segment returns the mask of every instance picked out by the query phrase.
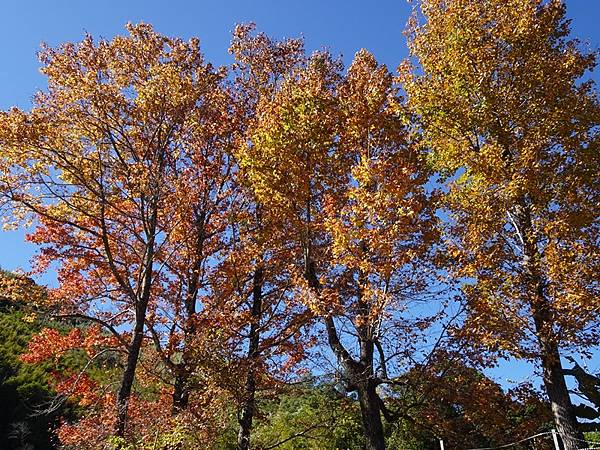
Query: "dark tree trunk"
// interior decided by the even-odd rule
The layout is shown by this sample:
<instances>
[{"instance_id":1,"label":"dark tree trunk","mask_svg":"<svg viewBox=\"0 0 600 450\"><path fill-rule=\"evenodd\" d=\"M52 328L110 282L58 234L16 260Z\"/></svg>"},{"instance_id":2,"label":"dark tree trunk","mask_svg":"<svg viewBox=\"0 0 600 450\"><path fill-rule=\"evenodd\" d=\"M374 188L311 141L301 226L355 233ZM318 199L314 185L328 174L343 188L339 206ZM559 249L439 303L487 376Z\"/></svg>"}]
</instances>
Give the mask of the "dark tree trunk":
<instances>
[{"instance_id":1,"label":"dark tree trunk","mask_svg":"<svg viewBox=\"0 0 600 450\"><path fill-rule=\"evenodd\" d=\"M196 330L194 323L195 311L195 295L190 295L186 300L185 305L187 317L186 323L184 329L184 345L182 359L175 367L174 388L172 396L173 405L172 406L172 414L176 414L186 409L189 403L190 389L190 371L192 370L189 363L189 357L188 353L190 349L192 338Z\"/></svg>"},{"instance_id":2,"label":"dark tree trunk","mask_svg":"<svg viewBox=\"0 0 600 450\"><path fill-rule=\"evenodd\" d=\"M385 445L384 434L380 408L380 399L376 391L376 384L370 380L358 386L358 394L360 406L363 429L366 441L365 450L385 450Z\"/></svg>"},{"instance_id":3,"label":"dark tree trunk","mask_svg":"<svg viewBox=\"0 0 600 450\"><path fill-rule=\"evenodd\" d=\"M148 240L143 261L144 269L144 273L141 282L141 295L138 297L132 294L132 298L135 302L135 324L131 341L129 346L126 367L122 377L121 385L117 395L117 412L116 435L120 437L124 436L126 427L128 403L132 390L135 374L144 337L144 329L147 309L150 297L153 274L153 269L152 264L154 257L154 249L157 211L155 208L153 214L149 222Z\"/></svg>"},{"instance_id":4,"label":"dark tree trunk","mask_svg":"<svg viewBox=\"0 0 600 450\"><path fill-rule=\"evenodd\" d=\"M144 320L146 308L144 304L143 310L143 314L138 314L136 318L136 322L128 353L126 366L118 393L117 398L117 420L115 434L120 437L124 437L125 432L127 416L128 403L132 390L136 369L143 340Z\"/></svg>"},{"instance_id":5,"label":"dark tree trunk","mask_svg":"<svg viewBox=\"0 0 600 450\"><path fill-rule=\"evenodd\" d=\"M578 423L565 380L562 366L559 351L556 345L542 343L543 348L541 357L543 374L543 379L546 392L550 401L555 423L556 429L559 434L565 450L575 450L581 447L586 447L583 434L579 429Z\"/></svg>"},{"instance_id":6,"label":"dark tree trunk","mask_svg":"<svg viewBox=\"0 0 600 450\"><path fill-rule=\"evenodd\" d=\"M363 429L365 437L365 450L385 450L385 444L381 414L381 407L382 401L376 391L377 384L374 374L374 343L372 325L366 322L361 324L357 324L357 328L360 351L359 360L360 373L355 374L358 378L357 387L361 413ZM360 316L369 317L371 313L371 308L369 302L364 300L363 296L362 287L368 283L363 272L359 271L358 275L357 298L357 309ZM368 250L364 240L361 244L361 249L365 254Z\"/></svg>"},{"instance_id":7,"label":"dark tree trunk","mask_svg":"<svg viewBox=\"0 0 600 450\"><path fill-rule=\"evenodd\" d=\"M582 446L584 437L578 426L574 408L567 387L563 370L558 346L552 337L552 322L546 299L542 295L541 283L538 289L538 301L533 304L534 319L540 351L540 357L544 386L550 402L556 429L559 434L565 450L576 450Z\"/></svg>"},{"instance_id":8,"label":"dark tree trunk","mask_svg":"<svg viewBox=\"0 0 600 450\"><path fill-rule=\"evenodd\" d=\"M196 332L196 303L201 280L202 266L205 257L204 252L206 238L207 214L206 209L200 207L196 213L194 221L198 237L196 249L196 261L194 265L194 270L188 281L189 291L184 301L184 305L186 316L186 321L184 327L183 348L182 361L176 366L174 385L174 390L172 395L173 403L172 413L176 414L186 409L188 405L189 401L191 386L190 385L190 373L194 370L190 365L190 360L189 353L193 338Z\"/></svg>"},{"instance_id":9,"label":"dark tree trunk","mask_svg":"<svg viewBox=\"0 0 600 450\"><path fill-rule=\"evenodd\" d=\"M253 287L251 316L252 320L249 333L249 339L248 358L249 362L244 391L244 399L242 405L240 416L238 421L240 426L237 439L237 450L248 450L250 447L250 437L255 405L256 381L254 372L256 363L259 356L260 330L260 320L262 312L262 297L263 269L259 267L255 270L253 278Z\"/></svg>"},{"instance_id":10,"label":"dark tree trunk","mask_svg":"<svg viewBox=\"0 0 600 450\"><path fill-rule=\"evenodd\" d=\"M250 438L254 412L255 404L255 392L256 386L254 374L250 371L247 375L245 387L245 398L242 405L240 416L238 421L240 426L237 438L237 450L248 450L250 447Z\"/></svg>"},{"instance_id":11,"label":"dark tree trunk","mask_svg":"<svg viewBox=\"0 0 600 450\"><path fill-rule=\"evenodd\" d=\"M151 295L151 290L153 279L153 265L155 254L155 248L158 211L159 189L157 180L152 181L152 193L149 197L144 196L140 199L146 202L148 215L143 219L146 241L144 254L141 263L142 276L138 286L139 293L123 280L118 271L114 269L113 274L125 292L128 292L131 300L135 306L135 323L127 358L126 367L121 380L121 384L117 396L117 421L115 427L115 435L124 438L128 413L128 404L131 394L137 366L144 337L144 331L147 310ZM105 227L103 227L103 239L106 253L110 255L110 247ZM162 166L164 155L160 151L157 155L159 166Z\"/></svg>"},{"instance_id":12,"label":"dark tree trunk","mask_svg":"<svg viewBox=\"0 0 600 450\"><path fill-rule=\"evenodd\" d=\"M335 323L332 317L325 317L325 324L329 346L344 369L349 390L354 390L358 393L365 444L366 450L385 450L385 441L381 416L381 400L376 390L378 383L373 371L374 343L367 328L363 326L359 327L359 336L360 354L359 361L355 360L344 346L340 340ZM309 263L307 267L307 277L310 286L318 292L321 287L314 271L314 265ZM365 308L364 304L359 300L360 308Z\"/></svg>"},{"instance_id":13,"label":"dark tree trunk","mask_svg":"<svg viewBox=\"0 0 600 450\"><path fill-rule=\"evenodd\" d=\"M187 371L182 370L181 372L176 374L174 384L174 390L172 395L173 405L173 414L176 414L186 409L189 401L189 391L188 380L189 376Z\"/></svg>"}]
</instances>

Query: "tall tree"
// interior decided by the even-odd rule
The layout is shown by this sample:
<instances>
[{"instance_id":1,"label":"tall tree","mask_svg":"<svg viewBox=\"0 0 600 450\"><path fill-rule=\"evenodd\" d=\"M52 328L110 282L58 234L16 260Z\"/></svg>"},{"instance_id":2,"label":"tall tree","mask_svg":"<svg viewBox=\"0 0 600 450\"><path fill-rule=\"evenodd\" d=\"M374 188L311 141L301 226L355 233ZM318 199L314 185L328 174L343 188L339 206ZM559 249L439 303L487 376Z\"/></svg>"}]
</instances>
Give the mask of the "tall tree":
<instances>
[{"instance_id":1,"label":"tall tree","mask_svg":"<svg viewBox=\"0 0 600 450\"><path fill-rule=\"evenodd\" d=\"M299 39L274 40L262 33L256 33L253 23L236 26L229 51L235 56L232 90L235 98L240 142L235 156L239 166L236 175L243 192L242 206L235 219L230 253L220 277L221 291L230 304L238 305L229 317L240 317L238 335L243 337L241 344L246 349L242 366L245 370L241 391L237 448L243 450L250 448L252 424L257 409L256 402L257 390L264 390L285 375L286 370L273 370L278 365L290 369L300 360L309 337L306 328L312 316L306 306L293 300L289 249L294 243L283 226L277 209L273 208L253 191L245 148L251 138L259 118L258 107L273 100L282 82L297 72L306 58L303 41Z\"/></svg>"},{"instance_id":2,"label":"tall tree","mask_svg":"<svg viewBox=\"0 0 600 450\"><path fill-rule=\"evenodd\" d=\"M171 206L183 204L177 182L190 147L195 145L196 130L202 131L202 107L220 78L204 61L196 38L187 42L158 35L148 24L127 25L129 35L96 42L88 35L80 44L67 43L56 49L44 48L41 53L42 71L48 78L48 90L37 94L31 112L14 109L0 115L0 146L3 160L11 165L1 179L2 189L12 204L15 214L30 217L38 226L29 239L43 246L37 263L43 268L49 263L57 263L59 287L51 292L51 297L62 309L64 315L86 318L102 325L117 337L127 355L116 399L115 433L121 437L125 433L128 407L144 337L148 311L167 265L161 255L173 248L173 233L179 218Z\"/></svg>"},{"instance_id":3,"label":"tall tree","mask_svg":"<svg viewBox=\"0 0 600 450\"><path fill-rule=\"evenodd\" d=\"M278 211L283 220L282 224L294 238L293 255L296 262L296 284L299 298L321 319L329 346L342 370L342 378L348 390L358 392L367 449L381 449L385 447L381 414L386 412L377 389L387 376L384 334L387 322L397 322L398 306L422 288L428 269L414 270L428 250L435 234L432 230L433 218L424 186L427 178L419 153L410 141L392 77L367 51L360 51L345 77L341 73L341 64L325 53L314 53L299 70L284 78L273 99L258 104L258 120L241 158L241 164L260 201Z\"/></svg>"},{"instance_id":4,"label":"tall tree","mask_svg":"<svg viewBox=\"0 0 600 450\"><path fill-rule=\"evenodd\" d=\"M190 378L195 369L195 363L191 357L198 326L203 320L198 313L207 308L206 301L216 294L211 287L211 280L224 257L227 237L231 232L230 220L233 213L239 206L237 202L238 189L233 176L234 164L230 155L235 138L233 118L231 114L231 99L219 82L221 77L216 75L204 85L206 89L188 120L186 141L181 143L172 181L173 201L163 205L162 216L167 222L164 227L170 229L170 239L157 255L157 262L163 266L159 286L155 291L156 299L147 324L154 346L166 367L173 373L173 412L182 411L187 407L191 391Z\"/></svg>"},{"instance_id":5,"label":"tall tree","mask_svg":"<svg viewBox=\"0 0 600 450\"><path fill-rule=\"evenodd\" d=\"M581 437L561 367L561 351L575 345L584 347L599 342L598 311L600 307L600 253L599 102L591 81L581 81L585 73L595 67L595 53L584 50L578 41L570 39L565 6L561 1L523 0L421 0L420 9L408 26L410 52L418 61L418 69L406 62L401 68L410 106L420 116L426 143L431 149L431 161L446 177L449 191L444 202L449 215L448 241L451 270L455 277L465 280L469 306L466 328L469 336L494 349L539 363L557 427L567 449L575 449Z\"/></svg>"}]
</instances>

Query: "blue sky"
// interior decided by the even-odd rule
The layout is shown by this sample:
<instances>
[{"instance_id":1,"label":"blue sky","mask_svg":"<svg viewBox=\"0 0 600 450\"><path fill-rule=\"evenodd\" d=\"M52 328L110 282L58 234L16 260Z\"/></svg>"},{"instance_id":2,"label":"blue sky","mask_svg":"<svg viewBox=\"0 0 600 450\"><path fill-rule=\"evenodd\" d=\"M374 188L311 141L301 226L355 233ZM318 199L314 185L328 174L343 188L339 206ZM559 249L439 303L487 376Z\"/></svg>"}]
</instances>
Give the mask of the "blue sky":
<instances>
[{"instance_id":1,"label":"blue sky","mask_svg":"<svg viewBox=\"0 0 600 450\"><path fill-rule=\"evenodd\" d=\"M0 109L16 105L27 108L32 94L37 88L44 88L44 80L38 71L36 53L42 41L55 45L67 41L79 40L85 31L108 38L122 32L125 22L151 22L160 33L184 37L199 36L207 59L216 64L224 64L230 61L227 52L231 31L238 22L254 21L260 29L276 37L304 35L309 50L326 47L336 54L342 54L347 63L361 47L370 50L378 59L394 69L407 54L402 32L411 9L406 0L376 0L368 2L363 0L307 0L303 1L273 0L236 1L171 0L167 2L155 0L107 0L92 2L72 0L3 0L0 12L0 48L3 62L0 66ZM596 46L600 43L600 2L593 0L566 0L569 15L573 20L574 34Z\"/></svg>"},{"instance_id":2,"label":"blue sky","mask_svg":"<svg viewBox=\"0 0 600 450\"><path fill-rule=\"evenodd\" d=\"M168 1L150 0L108 0L91 2L72 0L3 0L0 12L0 48L2 60L0 67L0 109L6 109L14 105L27 109L34 91L45 88L45 80L40 74L36 54L42 41L55 46L63 42L80 40L85 32L108 38L124 32L124 23L142 21L153 24L158 31L164 34L186 38L197 36L208 60L217 65L228 64L230 60L227 50L231 33L236 23L254 21L261 31L278 38L303 35L309 51L325 47L348 63L359 49L366 48L393 70L407 54L403 32L411 8L406 0L375 0L371 1L349 0L308 0L302 1L274 0L234 1L172 0ZM573 34L596 49L600 44L600 0L567 0L568 15L572 20ZM22 268L27 270L34 247L23 242L23 232L0 232L0 267L11 270ZM512 363L503 365L492 373L505 384L507 379L522 380L532 372L526 365ZM598 72L594 77L600 79Z\"/></svg>"}]
</instances>

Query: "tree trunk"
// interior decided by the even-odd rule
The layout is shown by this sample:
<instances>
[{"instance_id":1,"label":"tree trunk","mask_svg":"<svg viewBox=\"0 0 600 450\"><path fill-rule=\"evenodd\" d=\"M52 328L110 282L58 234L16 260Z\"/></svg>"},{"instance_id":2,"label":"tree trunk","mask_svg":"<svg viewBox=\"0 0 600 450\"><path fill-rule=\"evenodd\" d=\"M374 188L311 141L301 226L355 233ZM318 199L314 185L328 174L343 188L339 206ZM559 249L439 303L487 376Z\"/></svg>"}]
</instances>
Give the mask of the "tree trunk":
<instances>
[{"instance_id":1,"label":"tree trunk","mask_svg":"<svg viewBox=\"0 0 600 450\"><path fill-rule=\"evenodd\" d=\"M560 435L565 450L575 450L579 448L578 439L582 445L584 436L579 430L574 410L566 384L559 353L559 345L553 329L555 322L550 302L545 292L545 282L540 265L541 256L535 235L530 204L526 197L522 197L512 210L516 219L513 224L523 245L522 265L527 285L535 328L540 350L539 356L543 372L543 378L545 389L551 404L556 429Z\"/></svg>"},{"instance_id":2,"label":"tree trunk","mask_svg":"<svg viewBox=\"0 0 600 450\"><path fill-rule=\"evenodd\" d=\"M190 389L190 372L192 369L190 366L188 353L191 345L191 340L196 330L194 325L195 307L195 295L190 295L186 300L185 305L187 317L186 323L184 327L184 347L181 362L176 365L174 384L174 388L172 396L173 405L172 406L172 414L176 414L186 409L189 403Z\"/></svg>"},{"instance_id":3,"label":"tree trunk","mask_svg":"<svg viewBox=\"0 0 600 450\"><path fill-rule=\"evenodd\" d=\"M150 292L152 280L152 264L154 253L154 234L156 227L156 209L151 219L150 234L144 259L144 275L141 283L142 289L140 297L136 298L135 315L135 324L131 343L128 350L128 354L126 366L122 379L120 388L117 397L117 412L116 435L123 438L125 432L127 416L128 403L131 393L144 335L144 328L147 309L150 297Z\"/></svg>"},{"instance_id":4,"label":"tree trunk","mask_svg":"<svg viewBox=\"0 0 600 450\"><path fill-rule=\"evenodd\" d=\"M248 372L246 377L244 397L240 417L238 421L240 426L237 439L237 450L248 450L250 447L250 437L255 405L256 380L254 371L256 362L259 355L260 329L260 320L262 312L262 297L263 269L259 267L255 271L253 278L253 289L252 302L251 321L249 336L248 358L249 362Z\"/></svg>"},{"instance_id":5,"label":"tree trunk","mask_svg":"<svg viewBox=\"0 0 600 450\"><path fill-rule=\"evenodd\" d=\"M381 416L380 399L376 391L377 384L373 374L373 362L374 344L367 327L363 325L359 327L360 361L356 361L344 346L340 340L334 320L331 316L326 316L324 320L329 346L344 369L349 382L347 387L358 392L366 450L385 450L385 441ZM314 262L310 259L310 252L305 250L305 276L311 288L320 294L321 286L316 274ZM367 317L368 311L367 306L360 300L359 308Z\"/></svg>"},{"instance_id":6,"label":"tree trunk","mask_svg":"<svg viewBox=\"0 0 600 450\"><path fill-rule=\"evenodd\" d=\"M117 437L124 437L125 433L128 410L128 402L131 395L135 374L144 337L144 329L148 305L150 300L153 277L153 265L155 253L154 245L155 245L158 211L158 189L157 181L153 179L152 188L152 195L148 198L143 195L142 200L147 199L149 217L144 222L146 241L144 254L141 264L142 276L138 287L140 290L139 294L126 283L120 282L125 291L131 291L130 297L135 306L135 324L132 339L129 346L126 366L117 396L117 419L115 432ZM103 235L106 252L110 252L107 236ZM121 280L120 274L115 269L114 273L116 280ZM158 158L162 167L163 154L159 153Z\"/></svg>"},{"instance_id":7,"label":"tree trunk","mask_svg":"<svg viewBox=\"0 0 600 450\"><path fill-rule=\"evenodd\" d=\"M238 421L240 426L237 439L237 450L248 450L250 447L250 439L255 403L255 391L256 387L254 375L251 370L247 375L245 389L245 398L243 402L240 417Z\"/></svg>"},{"instance_id":8,"label":"tree trunk","mask_svg":"<svg viewBox=\"0 0 600 450\"><path fill-rule=\"evenodd\" d=\"M123 437L125 433L128 403L131 393L136 369L143 340L145 310L144 306L144 314L140 315L136 318L136 323L129 349L126 366L118 393L117 398L117 411L116 436Z\"/></svg>"},{"instance_id":9,"label":"tree trunk","mask_svg":"<svg viewBox=\"0 0 600 450\"><path fill-rule=\"evenodd\" d=\"M195 321L196 311L196 304L202 270L202 266L205 256L204 252L207 236L206 232L207 220L207 211L201 204L197 204L195 210L194 223L197 234L197 238L194 269L192 274L188 280L189 290L184 300L184 305L186 316L184 331L182 360L176 367L173 392L172 397L173 404L172 409L172 414L174 415L186 409L189 403L190 392L191 388L190 383L190 375L193 371L192 363L189 356L189 351L192 345L192 340L196 332L196 325Z\"/></svg>"},{"instance_id":10,"label":"tree trunk","mask_svg":"<svg viewBox=\"0 0 600 450\"><path fill-rule=\"evenodd\" d=\"M329 316L325 321L329 345L346 372L348 390L356 390L358 394L366 450L385 450L385 442L380 408L381 400L376 390L377 382L373 373L373 344L369 341L360 340L361 353L359 362L353 359L340 341L333 319Z\"/></svg>"},{"instance_id":11,"label":"tree trunk","mask_svg":"<svg viewBox=\"0 0 600 450\"><path fill-rule=\"evenodd\" d=\"M188 382L189 374L184 368L183 370L176 374L174 384L174 390L172 395L173 405L173 415L186 409L189 401L189 393Z\"/></svg>"},{"instance_id":12,"label":"tree trunk","mask_svg":"<svg viewBox=\"0 0 600 450\"><path fill-rule=\"evenodd\" d=\"M583 434L579 429L575 413L566 383L559 352L559 347L552 337L552 322L547 302L542 295L541 283L538 288L538 301L533 304L533 311L535 327L540 349L540 358L543 374L544 387L550 401L556 429L560 436L565 450L576 450L585 443Z\"/></svg>"},{"instance_id":13,"label":"tree trunk","mask_svg":"<svg viewBox=\"0 0 600 450\"><path fill-rule=\"evenodd\" d=\"M586 447L583 434L579 429L578 424L565 380L559 353L557 346L549 344L543 349L542 359L543 379L546 392L550 401L555 423L556 429L559 434L565 450L575 450L581 447Z\"/></svg>"},{"instance_id":14,"label":"tree trunk","mask_svg":"<svg viewBox=\"0 0 600 450\"><path fill-rule=\"evenodd\" d=\"M365 383L358 386L358 394L361 412L362 422L364 434L366 440L365 445L365 450L385 450L385 444L382 419L381 418L381 413L379 404L380 400L376 390L376 385L371 380L367 380Z\"/></svg>"}]
</instances>

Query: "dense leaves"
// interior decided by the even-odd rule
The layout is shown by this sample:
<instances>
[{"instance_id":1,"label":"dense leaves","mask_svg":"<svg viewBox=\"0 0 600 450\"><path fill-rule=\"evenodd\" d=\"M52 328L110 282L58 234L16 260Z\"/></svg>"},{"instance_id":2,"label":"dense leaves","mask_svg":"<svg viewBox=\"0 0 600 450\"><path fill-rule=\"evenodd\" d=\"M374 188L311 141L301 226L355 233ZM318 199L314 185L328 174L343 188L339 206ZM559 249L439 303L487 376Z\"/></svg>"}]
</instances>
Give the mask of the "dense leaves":
<instances>
[{"instance_id":1,"label":"dense leaves","mask_svg":"<svg viewBox=\"0 0 600 450\"><path fill-rule=\"evenodd\" d=\"M20 319L7 330L23 329L23 340L7 331L3 388L14 407L10 422L34 423L19 410L22 400L59 399L77 407L76 417L59 408L43 418L57 428L55 437L40 431L40 439L58 439L65 448L368 448L432 448L440 437L453 446L494 446L550 429L550 410L568 450L581 438L560 360L562 352L584 352L598 341L600 250L599 105L593 83L583 78L595 65L595 55L570 38L564 5L556 0L420 0L406 32L413 59L402 64L396 77L367 50L359 50L348 67L325 50L307 54L302 39L273 40L250 24L236 26L229 51L235 60L230 67L216 68L204 60L198 41L164 37L147 24L127 25L125 36L43 47L40 57L49 88L36 94L30 112L14 108L0 114L0 205L7 226L34 226L27 239L39 246L33 273L57 270L57 285L46 290L19 276L1 276L3 312ZM528 385L506 393L483 373L499 357L525 358L540 366L549 403ZM40 386L30 384L27 378L39 370ZM43 311L49 326L39 326L37 311ZM324 382L307 383L309 375Z\"/></svg>"},{"instance_id":2,"label":"dense leaves","mask_svg":"<svg viewBox=\"0 0 600 450\"><path fill-rule=\"evenodd\" d=\"M57 392L52 388L57 368L50 362L32 365L26 364L19 358L27 349L28 341L44 327L44 310L32 306L44 298L45 290L26 277L6 272L0 272L0 397L2 404L0 415L0 447L8 449L33 448L56 448L58 441L54 433L62 419L75 417L74 404L56 402ZM82 366L83 358L75 356L58 367L62 372L77 370ZM52 332L59 333L65 327L55 323Z\"/></svg>"},{"instance_id":3,"label":"dense leaves","mask_svg":"<svg viewBox=\"0 0 600 450\"><path fill-rule=\"evenodd\" d=\"M581 439L561 368L560 351L598 343L600 248L600 194L598 174L600 106L592 81L581 78L596 66L596 54L569 37L569 23L565 16L565 5L559 1L443 1L421 1L422 22L417 14L409 28L409 48L421 67L414 71L407 62L401 67L410 106L419 117L425 142L431 149L432 164L446 176L448 188L443 204L449 216L447 227L447 250L454 277L465 281L464 292L468 299L468 313L464 330L467 336L494 350L539 362L559 433ZM577 442L567 440L567 449L577 448Z\"/></svg>"}]
</instances>

